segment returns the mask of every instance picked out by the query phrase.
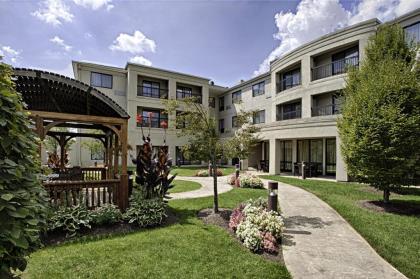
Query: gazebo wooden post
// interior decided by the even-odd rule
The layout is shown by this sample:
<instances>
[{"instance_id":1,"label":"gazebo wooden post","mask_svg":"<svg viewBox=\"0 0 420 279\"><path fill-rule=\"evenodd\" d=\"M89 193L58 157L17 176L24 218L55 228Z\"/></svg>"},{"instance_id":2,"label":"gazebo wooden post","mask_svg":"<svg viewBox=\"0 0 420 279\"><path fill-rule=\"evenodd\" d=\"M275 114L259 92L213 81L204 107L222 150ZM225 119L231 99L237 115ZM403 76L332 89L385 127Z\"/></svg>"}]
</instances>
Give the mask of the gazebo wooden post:
<instances>
[{"instance_id":1,"label":"gazebo wooden post","mask_svg":"<svg viewBox=\"0 0 420 279\"><path fill-rule=\"evenodd\" d=\"M118 135L115 135L114 148L114 161L113 165L114 167L113 171L113 175L115 178L119 171L118 165L119 161L119 146Z\"/></svg>"},{"instance_id":2,"label":"gazebo wooden post","mask_svg":"<svg viewBox=\"0 0 420 279\"><path fill-rule=\"evenodd\" d=\"M120 177L119 198L119 205L120 209L124 211L127 209L128 205L128 185L127 162L127 148L128 150L127 143L128 139L127 130L127 120L124 120L124 124L122 125L121 126L120 138L121 144L121 173Z\"/></svg>"},{"instance_id":3,"label":"gazebo wooden post","mask_svg":"<svg viewBox=\"0 0 420 279\"><path fill-rule=\"evenodd\" d=\"M107 160L107 179L111 179L112 160L112 135L109 135L108 138L108 144L107 151L108 149L107 155L108 153Z\"/></svg>"},{"instance_id":4,"label":"gazebo wooden post","mask_svg":"<svg viewBox=\"0 0 420 279\"><path fill-rule=\"evenodd\" d=\"M65 137L64 135L60 135L59 139L60 151L60 168L63 169L65 168L65 163L64 159L65 155L65 148L66 142Z\"/></svg>"}]
</instances>

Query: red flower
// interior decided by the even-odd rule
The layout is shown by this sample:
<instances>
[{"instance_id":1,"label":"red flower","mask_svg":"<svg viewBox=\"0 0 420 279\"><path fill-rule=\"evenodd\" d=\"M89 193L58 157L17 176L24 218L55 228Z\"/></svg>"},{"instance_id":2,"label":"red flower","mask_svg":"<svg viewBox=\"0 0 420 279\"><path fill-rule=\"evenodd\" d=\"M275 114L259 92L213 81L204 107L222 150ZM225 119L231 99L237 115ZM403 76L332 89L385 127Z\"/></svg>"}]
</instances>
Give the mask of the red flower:
<instances>
[{"instance_id":1,"label":"red flower","mask_svg":"<svg viewBox=\"0 0 420 279\"><path fill-rule=\"evenodd\" d=\"M162 122L161 120L160 126L165 129L169 128L168 127L168 125L167 121L163 120Z\"/></svg>"},{"instance_id":2,"label":"red flower","mask_svg":"<svg viewBox=\"0 0 420 279\"><path fill-rule=\"evenodd\" d=\"M143 118L142 115L138 114L136 117L136 122L138 123L142 123Z\"/></svg>"}]
</instances>

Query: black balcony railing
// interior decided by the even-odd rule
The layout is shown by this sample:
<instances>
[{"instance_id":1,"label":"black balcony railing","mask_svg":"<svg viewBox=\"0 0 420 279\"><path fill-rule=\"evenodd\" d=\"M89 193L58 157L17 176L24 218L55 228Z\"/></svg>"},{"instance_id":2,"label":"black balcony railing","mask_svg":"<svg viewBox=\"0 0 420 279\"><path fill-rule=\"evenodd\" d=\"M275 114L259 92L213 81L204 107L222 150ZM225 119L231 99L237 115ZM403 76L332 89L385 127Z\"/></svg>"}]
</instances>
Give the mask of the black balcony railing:
<instances>
[{"instance_id":1,"label":"black balcony railing","mask_svg":"<svg viewBox=\"0 0 420 279\"><path fill-rule=\"evenodd\" d=\"M341 112L341 105L337 104L329 104L329 105L313 107L312 110L312 116L320 116L331 115L340 114Z\"/></svg>"},{"instance_id":2,"label":"black balcony railing","mask_svg":"<svg viewBox=\"0 0 420 279\"><path fill-rule=\"evenodd\" d=\"M144 117L143 115L142 119L142 123L137 123L137 126L140 127L140 125L144 127L149 127L149 123L150 123L152 128L162 128L161 126L162 122L166 121L166 126L168 123L168 117L166 116L148 117Z\"/></svg>"},{"instance_id":3,"label":"black balcony railing","mask_svg":"<svg viewBox=\"0 0 420 279\"><path fill-rule=\"evenodd\" d=\"M168 89L152 88L153 87L138 86L137 91L137 96L141 96L154 98L167 99L168 97Z\"/></svg>"},{"instance_id":4,"label":"black balcony railing","mask_svg":"<svg viewBox=\"0 0 420 279\"><path fill-rule=\"evenodd\" d=\"M312 79L313 81L331 76L346 73L349 67L358 67L359 65L359 57L357 56L353 56L355 57L351 57L334 61L331 63L319 66L312 68Z\"/></svg>"},{"instance_id":5,"label":"black balcony railing","mask_svg":"<svg viewBox=\"0 0 420 279\"><path fill-rule=\"evenodd\" d=\"M296 110L294 111L284 112L281 114L277 114L277 121L292 119L301 118L301 110Z\"/></svg>"},{"instance_id":6,"label":"black balcony railing","mask_svg":"<svg viewBox=\"0 0 420 279\"><path fill-rule=\"evenodd\" d=\"M298 76L291 76L287 77L282 80L277 84L278 92L280 92L297 86L301 85L301 80L300 75Z\"/></svg>"}]
</instances>

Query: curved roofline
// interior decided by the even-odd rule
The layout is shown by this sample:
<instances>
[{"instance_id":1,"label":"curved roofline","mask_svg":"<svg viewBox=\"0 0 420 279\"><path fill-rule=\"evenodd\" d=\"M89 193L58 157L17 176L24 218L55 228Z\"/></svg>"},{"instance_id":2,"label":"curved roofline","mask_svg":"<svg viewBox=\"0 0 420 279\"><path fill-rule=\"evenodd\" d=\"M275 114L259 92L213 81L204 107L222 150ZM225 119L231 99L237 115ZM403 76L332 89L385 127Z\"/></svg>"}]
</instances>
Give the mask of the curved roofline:
<instances>
[{"instance_id":1,"label":"curved roofline","mask_svg":"<svg viewBox=\"0 0 420 279\"><path fill-rule=\"evenodd\" d=\"M327 34L317 38L316 39L302 45L288 52L282 56L270 62L270 68L284 60L288 59L289 57L294 55L306 49L307 48L317 44L318 43L322 42L324 40L330 39L336 36L339 36L344 34L355 29L366 26L371 24L378 25L382 23L381 21L376 18L368 20L355 24L354 24Z\"/></svg>"},{"instance_id":2,"label":"curved roofline","mask_svg":"<svg viewBox=\"0 0 420 279\"><path fill-rule=\"evenodd\" d=\"M72 78L55 73L42 70L33 69L25 68L13 68L14 76L25 76L36 77L40 75L41 78L48 78L55 81L64 83L82 90L91 95L101 100L113 109L122 118L126 118L126 119L130 118L127 112L120 106L110 98L95 88L82 82Z\"/></svg>"}]
</instances>

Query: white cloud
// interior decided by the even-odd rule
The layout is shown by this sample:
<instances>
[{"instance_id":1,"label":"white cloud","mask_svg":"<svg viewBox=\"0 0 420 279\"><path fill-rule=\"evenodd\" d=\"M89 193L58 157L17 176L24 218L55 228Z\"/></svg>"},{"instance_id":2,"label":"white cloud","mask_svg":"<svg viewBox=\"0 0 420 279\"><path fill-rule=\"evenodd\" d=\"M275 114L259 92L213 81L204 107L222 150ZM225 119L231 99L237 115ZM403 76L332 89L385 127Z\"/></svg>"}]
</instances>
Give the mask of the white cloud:
<instances>
[{"instance_id":1,"label":"white cloud","mask_svg":"<svg viewBox=\"0 0 420 279\"><path fill-rule=\"evenodd\" d=\"M120 33L113 43L110 47L111 50L116 51L116 50L125 52L129 52L134 54L146 52L155 52L156 47L156 43L151 39L147 38L143 33L137 30L131 35L124 33Z\"/></svg>"},{"instance_id":2,"label":"white cloud","mask_svg":"<svg viewBox=\"0 0 420 279\"><path fill-rule=\"evenodd\" d=\"M114 6L115 5L109 4L113 1L111 0L73 0L76 5L82 6L86 8L89 8L93 10L97 10L103 7L104 7L108 10L107 11L111 10Z\"/></svg>"},{"instance_id":3,"label":"white cloud","mask_svg":"<svg viewBox=\"0 0 420 279\"><path fill-rule=\"evenodd\" d=\"M0 44L0 57L4 57L2 58L6 61L10 60L12 63L16 63L20 57L20 53L22 52L16 50L9 46L1 46Z\"/></svg>"},{"instance_id":4,"label":"white cloud","mask_svg":"<svg viewBox=\"0 0 420 279\"><path fill-rule=\"evenodd\" d=\"M50 39L50 43L51 42L61 47L66 51L68 52L71 51L72 47L73 46L67 45L64 41L64 40L57 36L54 36L54 37Z\"/></svg>"},{"instance_id":5,"label":"white cloud","mask_svg":"<svg viewBox=\"0 0 420 279\"><path fill-rule=\"evenodd\" d=\"M420 7L420 1L406 0L363 0L351 11L345 9L338 0L302 0L298 5L295 13L289 12L285 13L281 12L275 15L275 21L278 31L273 38L280 40L279 46L272 51L268 56L260 65L258 70L254 71L254 75L258 75L268 71L270 62L305 43L343 27L376 17L383 21L386 21Z\"/></svg>"},{"instance_id":6,"label":"white cloud","mask_svg":"<svg viewBox=\"0 0 420 279\"><path fill-rule=\"evenodd\" d=\"M142 56L137 56L130 58L130 60L129 61L133 63L139 64L147 66L152 66L152 62L144 57Z\"/></svg>"},{"instance_id":7,"label":"white cloud","mask_svg":"<svg viewBox=\"0 0 420 279\"><path fill-rule=\"evenodd\" d=\"M54 26L61 25L63 21L68 22L72 22L74 15L70 12L70 8L61 0L44 0L40 5L42 6L36 11L32 13L32 15L45 22Z\"/></svg>"}]
</instances>

